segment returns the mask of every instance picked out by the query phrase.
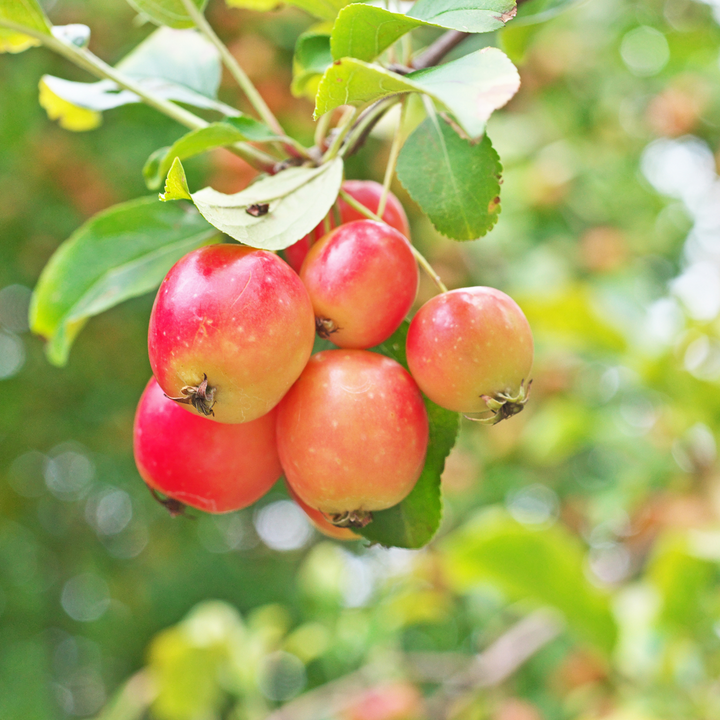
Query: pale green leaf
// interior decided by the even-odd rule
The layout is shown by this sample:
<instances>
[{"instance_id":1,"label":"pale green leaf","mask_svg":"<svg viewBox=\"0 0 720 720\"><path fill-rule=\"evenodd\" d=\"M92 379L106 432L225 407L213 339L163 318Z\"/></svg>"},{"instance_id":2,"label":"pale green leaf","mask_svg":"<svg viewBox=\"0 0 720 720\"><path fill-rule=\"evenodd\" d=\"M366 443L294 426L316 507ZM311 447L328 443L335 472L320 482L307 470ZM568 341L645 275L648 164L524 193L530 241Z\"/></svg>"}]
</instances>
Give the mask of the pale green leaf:
<instances>
[{"instance_id":1,"label":"pale green leaf","mask_svg":"<svg viewBox=\"0 0 720 720\"><path fill-rule=\"evenodd\" d=\"M520 80L516 68L503 52L495 48L484 48L447 64L401 76L377 66L350 58L337 61L325 72L318 91L315 113L316 118L339 106L348 104L359 106L396 93L421 92L431 97L444 109L452 113L463 131L473 138L481 136L492 112L506 104L519 88Z\"/></svg>"},{"instance_id":2,"label":"pale green leaf","mask_svg":"<svg viewBox=\"0 0 720 720\"><path fill-rule=\"evenodd\" d=\"M182 0L128 0L129 4L139 13L159 25L165 25L174 28L191 28L195 24L188 14ZM196 7L202 12L208 0L192 0Z\"/></svg>"},{"instance_id":3,"label":"pale green leaf","mask_svg":"<svg viewBox=\"0 0 720 720\"><path fill-rule=\"evenodd\" d=\"M73 341L89 317L96 315L127 299L149 292L158 285L172 265L188 252L219 237L217 231L197 213L181 206L159 204L155 198L142 198L109 208L90 219L59 247L42 272L33 296L30 312L31 330L49 340L46 349L50 361L57 365L65 365Z\"/></svg>"},{"instance_id":4,"label":"pale green leaf","mask_svg":"<svg viewBox=\"0 0 720 720\"><path fill-rule=\"evenodd\" d=\"M543 528L529 527L514 520L500 509L487 510L446 538L440 546L447 579L453 589L463 592L483 584L493 584L512 600L523 600L554 607L563 613L571 630L581 639L607 654L612 653L617 637L617 627L611 613L607 594L594 587L585 576L585 549L574 535L559 524Z\"/></svg>"},{"instance_id":5,"label":"pale green leaf","mask_svg":"<svg viewBox=\"0 0 720 720\"><path fill-rule=\"evenodd\" d=\"M515 0L465 0L461 2L454 0L418 0L408 12L408 16L433 24L466 32L479 33L494 31L500 29L515 16L516 8Z\"/></svg>"},{"instance_id":6,"label":"pale green leaf","mask_svg":"<svg viewBox=\"0 0 720 720\"><path fill-rule=\"evenodd\" d=\"M472 138L477 138L483 134L488 119L494 111L504 106L516 93L520 86L520 78L516 68L506 55L500 49L488 47L462 57L452 62L412 73L407 77L422 88L425 93L436 99L451 112L464 131Z\"/></svg>"},{"instance_id":7,"label":"pale green leaf","mask_svg":"<svg viewBox=\"0 0 720 720\"><path fill-rule=\"evenodd\" d=\"M213 225L236 240L251 246L271 250L281 250L291 245L316 227L329 211L337 196L342 181L343 165L341 158L336 159L317 168L301 167L289 168L275 175L262 178L241 192L227 195L208 187L190 194L192 200L205 218ZM176 158L169 174L164 200L181 199L187 187L180 161ZM253 215L248 211L253 205L268 206L266 213Z\"/></svg>"},{"instance_id":8,"label":"pale green leaf","mask_svg":"<svg viewBox=\"0 0 720 720\"><path fill-rule=\"evenodd\" d=\"M463 4L463 10L449 10L446 6L458 4L432 1L416 3L407 15L360 3L352 4L341 10L333 27L331 44L333 59L351 57L370 62L404 35L419 26L439 27L477 33L490 32L501 28L514 14L515 0L470 0Z\"/></svg>"},{"instance_id":9,"label":"pale green leaf","mask_svg":"<svg viewBox=\"0 0 720 720\"><path fill-rule=\"evenodd\" d=\"M184 159L195 156L215 148L228 146L243 141L252 141L261 142L279 139L268 127L250 117L229 118L226 122L211 124L204 128L192 131L183 136L170 147L160 148L149 157L142 170L148 189L156 189L160 187L175 158Z\"/></svg>"},{"instance_id":10,"label":"pale green leaf","mask_svg":"<svg viewBox=\"0 0 720 720\"><path fill-rule=\"evenodd\" d=\"M456 240L471 240L486 234L496 223L500 211L499 198L502 166L487 136L480 143L472 143L460 137L450 125L435 116L426 119L413 133L403 146L397 164L398 177L411 196L427 215L438 231Z\"/></svg>"}]
</instances>

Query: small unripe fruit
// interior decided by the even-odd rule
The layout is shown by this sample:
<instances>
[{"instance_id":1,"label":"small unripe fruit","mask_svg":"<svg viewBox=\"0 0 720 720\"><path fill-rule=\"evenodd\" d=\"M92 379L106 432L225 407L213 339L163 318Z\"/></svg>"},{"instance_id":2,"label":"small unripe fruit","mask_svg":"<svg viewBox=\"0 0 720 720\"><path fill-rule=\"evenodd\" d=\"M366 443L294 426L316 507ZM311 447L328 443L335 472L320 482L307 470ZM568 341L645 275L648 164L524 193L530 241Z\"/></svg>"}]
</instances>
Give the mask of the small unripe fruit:
<instances>
[{"instance_id":1,"label":"small unripe fruit","mask_svg":"<svg viewBox=\"0 0 720 720\"><path fill-rule=\"evenodd\" d=\"M278 449L287 480L300 498L310 506L330 516L335 523L362 524L367 522L371 511L385 509L398 503L411 491L422 471L428 442L428 418L421 393L411 376L395 360L363 350L329 350L313 356L299 379L281 402L278 413Z\"/></svg>"},{"instance_id":2,"label":"small unripe fruit","mask_svg":"<svg viewBox=\"0 0 720 720\"><path fill-rule=\"evenodd\" d=\"M417 265L408 241L403 235L388 225L370 220L358 220L341 226L327 235L312 247L301 269L300 276L307 289L314 309L318 334L340 347L366 349L382 343L397 329L409 311L416 296L419 279Z\"/></svg>"},{"instance_id":3,"label":"small unripe fruit","mask_svg":"<svg viewBox=\"0 0 720 720\"><path fill-rule=\"evenodd\" d=\"M437 404L447 409L464 413L478 413L492 410L495 422L519 412L526 401L529 376L533 360L533 341L530 327L522 311L512 298L498 290L486 287L472 287L447 292L433 298L420 308L410 324L406 343L408 365L413 376L424 393Z\"/></svg>"},{"instance_id":4,"label":"small unripe fruit","mask_svg":"<svg viewBox=\"0 0 720 720\"><path fill-rule=\"evenodd\" d=\"M374 181L364 180L350 180L343 183L342 188L357 201L374 213L378 211L383 189L382 185ZM325 222L321 222L316 228L294 244L283 251L284 257L294 270L299 272L310 248L326 234ZM382 217L383 221L401 233L406 238L410 237L409 223L402 205L393 193L389 191ZM340 197L337 202L341 224L367 218L361 213L349 205ZM335 212L331 211L328 216L329 228L333 229L337 226Z\"/></svg>"},{"instance_id":5,"label":"small unripe fruit","mask_svg":"<svg viewBox=\"0 0 720 720\"><path fill-rule=\"evenodd\" d=\"M311 354L315 333L314 316L309 298L301 281L286 263L270 252L227 244L199 248L185 256L170 270L159 289L151 315L149 331L149 356L154 375L165 393L193 412L211 416L219 422L230 423L248 422L266 414L277 404L300 374Z\"/></svg>"},{"instance_id":6,"label":"small unripe fruit","mask_svg":"<svg viewBox=\"0 0 720 720\"><path fill-rule=\"evenodd\" d=\"M134 430L134 451L137 467L144 481L152 488L184 504L212 513L228 512L249 506L265 494L282 474L276 447L276 410L251 422L235 425L215 423L184 411L178 404L167 398L155 380L151 378L142 396L136 412Z\"/></svg>"}]
</instances>

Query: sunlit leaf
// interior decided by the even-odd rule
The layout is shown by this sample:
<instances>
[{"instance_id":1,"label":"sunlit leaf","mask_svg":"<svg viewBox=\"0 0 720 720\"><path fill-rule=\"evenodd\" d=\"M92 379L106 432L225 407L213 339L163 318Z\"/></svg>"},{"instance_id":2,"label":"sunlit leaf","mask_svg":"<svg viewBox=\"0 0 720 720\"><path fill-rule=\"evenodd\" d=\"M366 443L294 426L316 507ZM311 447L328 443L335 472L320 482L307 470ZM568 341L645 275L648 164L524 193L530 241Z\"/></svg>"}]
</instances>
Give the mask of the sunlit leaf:
<instances>
[{"instance_id":1,"label":"sunlit leaf","mask_svg":"<svg viewBox=\"0 0 720 720\"><path fill-rule=\"evenodd\" d=\"M429 439L425 465L421 475L411 493L399 504L386 510L373 513L373 520L367 527L355 530L368 540L388 547L419 548L427 544L438 530L442 517L442 503L440 482L446 459L455 444L459 427L459 415L439 407L426 398L425 402L429 421ZM406 320L389 339L373 350L394 359L407 369L405 345L409 324Z\"/></svg>"},{"instance_id":2,"label":"sunlit leaf","mask_svg":"<svg viewBox=\"0 0 720 720\"><path fill-rule=\"evenodd\" d=\"M250 117L229 118L226 122L212 124L204 128L192 131L183 136L170 147L161 148L149 157L143 169L146 184L149 189L156 189L160 187L175 158L186 159L215 148L228 146L243 141L253 141L260 142L279 139L268 127Z\"/></svg>"},{"instance_id":3,"label":"sunlit leaf","mask_svg":"<svg viewBox=\"0 0 720 720\"><path fill-rule=\"evenodd\" d=\"M421 20L415 19L403 14L391 12L383 8L362 4L351 4L341 10L333 27L331 43L332 49L332 57L337 60L347 56L370 62L401 37L415 28L427 24Z\"/></svg>"},{"instance_id":4,"label":"sunlit leaf","mask_svg":"<svg viewBox=\"0 0 720 720\"><path fill-rule=\"evenodd\" d=\"M182 0L128 0L129 4L141 14L145 16L158 25L165 25L174 28L189 28L194 26L194 23L188 14ZM193 4L202 12L208 0L192 0Z\"/></svg>"},{"instance_id":5,"label":"sunlit leaf","mask_svg":"<svg viewBox=\"0 0 720 720\"><path fill-rule=\"evenodd\" d=\"M329 211L337 197L342 180L343 164L340 158L316 168L303 167L286 169L276 175L262 178L241 192L228 195L207 187L189 196L205 218L213 225L231 237L250 246L270 250L284 249L298 240L317 226ZM164 200L185 199L188 190L181 162L176 158L168 175Z\"/></svg>"},{"instance_id":6,"label":"sunlit leaf","mask_svg":"<svg viewBox=\"0 0 720 720\"><path fill-rule=\"evenodd\" d=\"M539 528L522 525L497 508L483 512L443 541L441 548L448 580L453 588L462 592L484 583L495 585L512 600L528 600L555 607L564 614L569 626L577 636L608 655L616 643L617 628L609 607L608 595L590 584L585 575L584 549L577 538L560 525Z\"/></svg>"},{"instance_id":7,"label":"sunlit leaf","mask_svg":"<svg viewBox=\"0 0 720 720\"><path fill-rule=\"evenodd\" d=\"M350 58L339 60L329 67L320 84L316 100L315 118L335 108L346 104L359 106L393 94L415 92L425 93L438 102L441 108L450 112L466 134L475 139L483 134L486 123L492 112L506 104L519 88L520 80L516 69L504 53L496 48L484 48L447 64L402 76L375 65Z\"/></svg>"},{"instance_id":8,"label":"sunlit leaf","mask_svg":"<svg viewBox=\"0 0 720 720\"><path fill-rule=\"evenodd\" d=\"M14 24L19 25L43 34L51 34L51 25L37 0L0 0L0 21L5 20ZM0 52L18 53L31 47L40 45L40 41L17 30L0 27Z\"/></svg>"},{"instance_id":9,"label":"sunlit leaf","mask_svg":"<svg viewBox=\"0 0 720 720\"><path fill-rule=\"evenodd\" d=\"M450 125L434 115L426 119L413 133L402 148L397 165L398 177L411 196L428 216L438 231L456 240L472 240L486 234L496 223L500 209L499 198L502 167L498 156L487 137L474 144L460 137Z\"/></svg>"},{"instance_id":10,"label":"sunlit leaf","mask_svg":"<svg viewBox=\"0 0 720 720\"><path fill-rule=\"evenodd\" d=\"M465 0L461 2L454 0L418 0L408 12L409 16L434 24L462 31L476 33L488 32L500 29L515 16L516 0Z\"/></svg>"},{"instance_id":11,"label":"sunlit leaf","mask_svg":"<svg viewBox=\"0 0 720 720\"><path fill-rule=\"evenodd\" d=\"M58 365L65 365L73 341L89 317L96 315L127 299L149 292L158 285L172 265L190 250L216 240L219 233L197 213L181 206L161 204L154 197L139 199L111 207L90 219L59 247L43 271L34 292L31 308L31 329L48 341L46 350L50 361Z\"/></svg>"},{"instance_id":12,"label":"sunlit leaf","mask_svg":"<svg viewBox=\"0 0 720 720\"><path fill-rule=\"evenodd\" d=\"M0 0L0 20L5 20L43 34L51 34L51 25L40 4L35 0Z\"/></svg>"},{"instance_id":13,"label":"sunlit leaf","mask_svg":"<svg viewBox=\"0 0 720 720\"><path fill-rule=\"evenodd\" d=\"M398 13L379 7L358 3L351 4L341 10L332 31L332 55L335 60L348 56L370 62L407 33L420 26L439 27L477 33L490 32L501 28L514 14L515 0L470 0L464 3L461 11L452 8L458 4L433 1L419 2L413 6L408 14Z\"/></svg>"}]
</instances>

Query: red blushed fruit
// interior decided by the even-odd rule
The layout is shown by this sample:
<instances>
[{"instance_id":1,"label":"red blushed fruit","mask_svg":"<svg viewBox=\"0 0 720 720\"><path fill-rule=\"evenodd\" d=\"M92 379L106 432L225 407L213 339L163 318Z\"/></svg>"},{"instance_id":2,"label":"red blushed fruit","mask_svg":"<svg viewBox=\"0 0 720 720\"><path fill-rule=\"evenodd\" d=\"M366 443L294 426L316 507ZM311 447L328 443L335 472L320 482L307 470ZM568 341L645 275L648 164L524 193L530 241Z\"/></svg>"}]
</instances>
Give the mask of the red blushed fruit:
<instances>
[{"instance_id":1,"label":"red blushed fruit","mask_svg":"<svg viewBox=\"0 0 720 720\"><path fill-rule=\"evenodd\" d=\"M343 182L342 188L356 200L375 214L379 208L383 186L375 181L357 180ZM315 229L293 245L283 251L286 260L296 272L299 272L310 248L326 234L325 223L320 223ZM406 237L410 237L409 225L404 209L395 195L391 191L388 196L382 219L389 225ZM357 220L365 219L364 215L347 204L343 199L339 197L338 202L341 225ZM330 230L337 226L335 220L335 214L332 210L328 216Z\"/></svg>"},{"instance_id":2,"label":"red blushed fruit","mask_svg":"<svg viewBox=\"0 0 720 720\"><path fill-rule=\"evenodd\" d=\"M496 422L519 412L527 399L528 380L533 360L533 341L530 327L521 309L508 295L496 289L484 287L474 287L450 291L434 297L420 308L410 324L406 343L408 365L413 376L424 393L437 404L447 409L464 413L493 412L492 422Z\"/></svg>"},{"instance_id":3,"label":"red blushed fruit","mask_svg":"<svg viewBox=\"0 0 720 720\"><path fill-rule=\"evenodd\" d=\"M265 494L282 474L276 447L276 410L249 423L231 425L216 423L186 412L177 404L167 398L155 380L151 378L140 400L135 417L134 432L134 456L141 476L148 486L184 504L212 513L228 512L249 506Z\"/></svg>"},{"instance_id":4,"label":"red blushed fruit","mask_svg":"<svg viewBox=\"0 0 720 720\"><path fill-rule=\"evenodd\" d=\"M286 487L290 496L300 507L305 513L312 524L319 532L331 538L345 541L349 541L361 539L361 537L347 528L336 526L329 522L321 512L309 506L303 501L286 481Z\"/></svg>"},{"instance_id":5,"label":"red blushed fruit","mask_svg":"<svg viewBox=\"0 0 720 720\"><path fill-rule=\"evenodd\" d=\"M370 511L385 509L398 503L411 491L423 468L428 440L428 418L421 393L410 375L394 360L363 350L329 350L313 356L301 376L280 404L278 414L278 449L287 480L299 497L310 506L330 516L336 524L362 525L370 521Z\"/></svg>"},{"instance_id":6,"label":"red blushed fruit","mask_svg":"<svg viewBox=\"0 0 720 720\"><path fill-rule=\"evenodd\" d=\"M366 349L382 343L396 330L409 311L416 296L419 279L417 265L408 241L404 236L388 225L370 220L359 220L341 226L327 235L312 247L301 269L300 276L308 291L314 309L318 334L340 347Z\"/></svg>"},{"instance_id":7,"label":"red blushed fruit","mask_svg":"<svg viewBox=\"0 0 720 720\"><path fill-rule=\"evenodd\" d=\"M165 393L193 412L213 416L216 421L227 423L248 422L266 414L277 404L301 373L311 354L315 332L314 315L308 295L301 281L288 265L274 254L237 245L221 244L198 249L185 256L172 268L160 286L151 315L149 331L149 355L153 373Z\"/></svg>"}]
</instances>

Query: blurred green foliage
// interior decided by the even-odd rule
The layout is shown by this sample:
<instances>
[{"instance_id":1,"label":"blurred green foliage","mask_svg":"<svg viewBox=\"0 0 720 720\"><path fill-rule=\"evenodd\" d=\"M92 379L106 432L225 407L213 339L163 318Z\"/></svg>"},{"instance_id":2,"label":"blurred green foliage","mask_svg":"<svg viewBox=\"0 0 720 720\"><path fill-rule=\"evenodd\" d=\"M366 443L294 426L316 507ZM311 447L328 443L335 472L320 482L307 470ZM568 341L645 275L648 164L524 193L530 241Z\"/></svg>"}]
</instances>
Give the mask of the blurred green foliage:
<instances>
[{"instance_id":1,"label":"blurred green foliage","mask_svg":"<svg viewBox=\"0 0 720 720\"><path fill-rule=\"evenodd\" d=\"M488 133L503 162L502 213L493 231L476 242L457 244L438 235L398 184L393 188L411 213L413 238L449 285L488 284L511 293L527 313L538 343L532 399L524 413L491 429L466 423L444 473L444 521L436 542L417 552L330 543L316 535L279 487L254 508L227 516L171 519L151 498L134 468L130 445L134 407L150 373L144 345L151 295L130 301L87 324L64 370L48 365L40 340L27 334L28 293L54 249L89 217L107 206L147 194L140 169L150 153L179 139L184 130L142 105L105 112L99 129L75 135L50 122L37 101L39 78L46 73L81 81L88 76L40 48L0 57L0 394L0 718L32 720L94 716L110 720L151 717L163 720L260 719L289 701L287 718L358 720L484 719L695 720L720 716L717 676L720 666L720 484L716 452L720 413L720 200L717 163L720 134L720 5L709 0L587 0L540 24L509 25L490 39L519 63L521 92L489 121ZM289 131L308 143L313 136L312 103L289 94L294 41L313 21L293 8L262 15L212 1L207 15ZM150 33L124 2L70 1L44 4L55 24L85 22L92 27L90 47L107 61L115 63ZM252 175L240 160L219 150L185 164L193 187L207 183L226 193L243 188ZM348 164L348 176L382 178L389 148L385 124ZM526 662L513 643L495 643L525 628L520 647L533 648L535 611L558 609L565 624L546 635ZM515 656L517 666L492 681L489 671L453 694L447 684L481 650L492 670ZM453 58L487 43L486 36L465 41ZM235 102L235 89L224 77L220 99ZM423 283L419 303L433 294Z\"/></svg>"}]
</instances>

